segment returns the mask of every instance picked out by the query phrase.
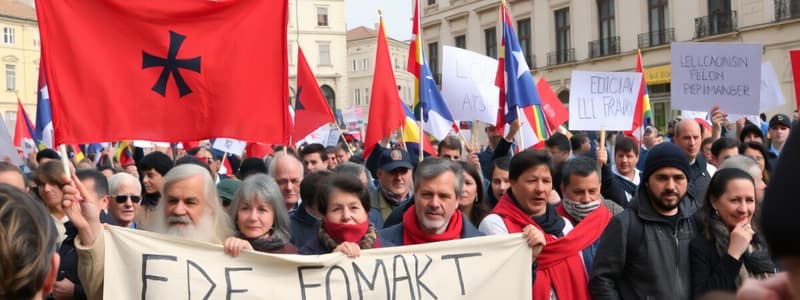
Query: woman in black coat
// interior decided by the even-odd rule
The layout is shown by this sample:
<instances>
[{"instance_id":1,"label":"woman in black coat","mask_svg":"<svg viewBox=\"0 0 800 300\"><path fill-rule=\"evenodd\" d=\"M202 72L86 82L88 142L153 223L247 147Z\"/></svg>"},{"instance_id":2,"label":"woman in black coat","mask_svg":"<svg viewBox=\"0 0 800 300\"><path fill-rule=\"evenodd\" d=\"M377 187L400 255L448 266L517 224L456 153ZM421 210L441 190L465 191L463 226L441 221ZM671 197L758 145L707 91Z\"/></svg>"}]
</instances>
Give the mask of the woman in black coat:
<instances>
[{"instance_id":1,"label":"woman in black coat","mask_svg":"<svg viewBox=\"0 0 800 300\"><path fill-rule=\"evenodd\" d=\"M735 291L746 278L763 278L776 272L775 265L771 260L766 245L757 233L757 223L752 219L756 214L755 185L753 179L747 172L737 169L722 169L715 174L711 180L700 212L704 227L704 232L693 239L690 244L691 286L693 298L714 290Z\"/></svg>"}]
</instances>

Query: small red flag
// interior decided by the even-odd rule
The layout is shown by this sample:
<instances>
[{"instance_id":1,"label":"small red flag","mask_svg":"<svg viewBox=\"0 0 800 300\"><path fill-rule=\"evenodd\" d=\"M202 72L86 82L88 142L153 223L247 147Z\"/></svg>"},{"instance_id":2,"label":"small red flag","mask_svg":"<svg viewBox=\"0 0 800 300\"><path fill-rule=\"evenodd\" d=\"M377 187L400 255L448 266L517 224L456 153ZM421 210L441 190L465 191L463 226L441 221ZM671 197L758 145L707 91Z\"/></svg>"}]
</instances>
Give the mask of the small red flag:
<instances>
[{"instance_id":1,"label":"small red flag","mask_svg":"<svg viewBox=\"0 0 800 300\"><path fill-rule=\"evenodd\" d=\"M569 112L554 92L545 78L541 77L537 84L537 88L542 104L542 108L549 128L549 132L555 132L558 128L561 125L569 119Z\"/></svg>"},{"instance_id":2,"label":"small red flag","mask_svg":"<svg viewBox=\"0 0 800 300\"><path fill-rule=\"evenodd\" d=\"M42 56L47 62L46 75L51 103L56 144L87 143L128 139L174 142L185 140L201 140L219 136L249 141L282 142L289 139L289 113L283 108L288 106L288 72L287 41L288 1L198 1L194 0L142 1L97 0L89 1L59 1L37 0L36 6L42 43Z\"/></svg>"},{"instance_id":3,"label":"small red flag","mask_svg":"<svg viewBox=\"0 0 800 300\"><path fill-rule=\"evenodd\" d=\"M398 92L391 58L389 52L382 19L381 17L378 38L371 98L369 117L369 122L367 126L364 148L364 158L368 158L376 144L383 138L390 135L404 124L406 118L400 97Z\"/></svg>"},{"instance_id":4,"label":"small red flag","mask_svg":"<svg viewBox=\"0 0 800 300\"><path fill-rule=\"evenodd\" d=\"M252 143L248 143L245 149L246 154L246 158L254 157L262 159L269 155L273 153L272 145L260 143L254 143L250 142Z\"/></svg>"},{"instance_id":5,"label":"small red flag","mask_svg":"<svg viewBox=\"0 0 800 300\"><path fill-rule=\"evenodd\" d=\"M320 89L312 71L308 64L301 48L298 47L297 94L294 110L295 115L294 122L294 130L292 134L292 140L297 141L301 140L322 126L326 124L335 122L335 118L327 102Z\"/></svg>"},{"instance_id":6,"label":"small red flag","mask_svg":"<svg viewBox=\"0 0 800 300\"><path fill-rule=\"evenodd\" d=\"M800 110L800 50L790 50L790 56L792 68L794 85L795 90L796 104L796 108Z\"/></svg>"}]
</instances>

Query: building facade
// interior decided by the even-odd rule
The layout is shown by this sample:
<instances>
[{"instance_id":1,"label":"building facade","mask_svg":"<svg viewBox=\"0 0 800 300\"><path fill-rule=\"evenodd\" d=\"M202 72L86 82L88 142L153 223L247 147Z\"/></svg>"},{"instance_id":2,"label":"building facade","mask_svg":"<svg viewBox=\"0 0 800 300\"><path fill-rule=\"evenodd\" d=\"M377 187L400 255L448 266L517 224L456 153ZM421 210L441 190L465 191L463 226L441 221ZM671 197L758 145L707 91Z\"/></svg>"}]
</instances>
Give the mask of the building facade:
<instances>
[{"instance_id":1,"label":"building facade","mask_svg":"<svg viewBox=\"0 0 800 300\"><path fill-rule=\"evenodd\" d=\"M14 0L0 0L0 39L0 72L2 72L2 81L0 81L0 112L12 136L16 120L17 98L19 97L31 119L35 119L35 110L37 95L38 74L40 54L40 41L35 9L31 5Z\"/></svg>"},{"instance_id":2,"label":"building facade","mask_svg":"<svg viewBox=\"0 0 800 300\"><path fill-rule=\"evenodd\" d=\"M363 120L367 123L375 65L375 60L377 48L377 36L378 32L374 29L361 26L352 29L347 32L347 53L349 94L345 109L353 110L357 106L363 113ZM398 90L401 98L406 104L411 105L413 101L415 78L406 70L409 47L409 43L387 37L388 44Z\"/></svg>"},{"instance_id":3,"label":"building facade","mask_svg":"<svg viewBox=\"0 0 800 300\"><path fill-rule=\"evenodd\" d=\"M637 49L641 51L656 125L663 130L667 121L679 113L670 107L670 43L674 41L748 43L763 44L762 61L772 63L786 101L784 105L765 112L770 115L780 112L789 113L795 109L793 83L788 51L800 47L800 0L607 0L508 0L507 4L521 46L535 77L544 76L563 102L568 103L571 72L575 70L604 71L632 71L635 67ZM423 44L433 72L440 73L442 45L459 46L488 56L497 57L503 27L499 22L499 1L485 0L428 0L422 2Z\"/></svg>"},{"instance_id":4,"label":"building facade","mask_svg":"<svg viewBox=\"0 0 800 300\"><path fill-rule=\"evenodd\" d=\"M335 113L343 107L349 101L348 92L347 47L345 21L345 7L344 0L289 0L288 48L290 95L293 104L296 90L298 47L301 47L311 69L315 75L318 83L331 108Z\"/></svg>"}]
</instances>

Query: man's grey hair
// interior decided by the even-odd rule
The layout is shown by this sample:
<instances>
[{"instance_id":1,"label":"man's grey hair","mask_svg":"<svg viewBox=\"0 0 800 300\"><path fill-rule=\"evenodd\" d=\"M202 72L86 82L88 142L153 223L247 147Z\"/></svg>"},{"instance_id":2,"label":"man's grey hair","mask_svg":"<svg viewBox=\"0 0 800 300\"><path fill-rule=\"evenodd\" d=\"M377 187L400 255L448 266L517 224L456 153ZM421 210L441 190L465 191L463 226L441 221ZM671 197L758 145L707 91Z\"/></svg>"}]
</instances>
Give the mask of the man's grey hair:
<instances>
[{"instance_id":1,"label":"man's grey hair","mask_svg":"<svg viewBox=\"0 0 800 300\"><path fill-rule=\"evenodd\" d=\"M366 174L365 175L369 182L371 179L371 175L364 165L359 164L351 162L344 162L336 167L334 170L335 173L340 174L345 174L353 176L357 178L362 174Z\"/></svg>"},{"instance_id":2,"label":"man's grey hair","mask_svg":"<svg viewBox=\"0 0 800 300\"><path fill-rule=\"evenodd\" d=\"M259 203L266 203L272 208L274 217L272 228L272 236L279 236L289 240L291 231L288 213L285 207L284 200L278 185L273 178L265 174L255 174L246 178L241 184L234 197L229 208L229 213L235 227L240 230L236 222L238 214L239 204L244 203L252 206Z\"/></svg>"},{"instance_id":3,"label":"man's grey hair","mask_svg":"<svg viewBox=\"0 0 800 300\"><path fill-rule=\"evenodd\" d=\"M137 195L141 195L141 185L138 179L132 175L126 172L120 172L108 178L109 190L110 195L116 195L121 186L125 184L128 184L135 187L136 193Z\"/></svg>"},{"instance_id":4,"label":"man's grey hair","mask_svg":"<svg viewBox=\"0 0 800 300\"><path fill-rule=\"evenodd\" d=\"M301 171L301 173L304 169L302 162L294 156L281 151L275 154L273 158L269 161L268 172L269 176L274 176L277 165L281 160L287 159L291 159L295 163Z\"/></svg>"},{"instance_id":5,"label":"man's grey hair","mask_svg":"<svg viewBox=\"0 0 800 300\"><path fill-rule=\"evenodd\" d=\"M203 183L203 193L206 209L205 213L210 215L212 224L211 224L214 229L213 236L210 240L215 243L221 243L229 237L233 236L233 231L232 224L219 199L216 187L207 168L193 164L182 164L171 169L163 178L163 185L161 191L162 198L158 203L157 211L164 211L168 196L165 191L170 187L178 182L197 176L201 176Z\"/></svg>"},{"instance_id":6,"label":"man's grey hair","mask_svg":"<svg viewBox=\"0 0 800 300\"><path fill-rule=\"evenodd\" d=\"M733 168L739 169L748 173L752 175L755 170L756 175L761 172L761 168L759 164L755 160L750 157L743 155L738 155L727 159L720 165L719 170Z\"/></svg>"},{"instance_id":7,"label":"man's grey hair","mask_svg":"<svg viewBox=\"0 0 800 300\"><path fill-rule=\"evenodd\" d=\"M455 175L456 179L454 188L456 197L460 197L462 193L464 180L463 169L457 162L436 157L429 157L418 164L414 173L413 179L415 190L420 186L423 181L432 179L447 172L451 172Z\"/></svg>"}]
</instances>

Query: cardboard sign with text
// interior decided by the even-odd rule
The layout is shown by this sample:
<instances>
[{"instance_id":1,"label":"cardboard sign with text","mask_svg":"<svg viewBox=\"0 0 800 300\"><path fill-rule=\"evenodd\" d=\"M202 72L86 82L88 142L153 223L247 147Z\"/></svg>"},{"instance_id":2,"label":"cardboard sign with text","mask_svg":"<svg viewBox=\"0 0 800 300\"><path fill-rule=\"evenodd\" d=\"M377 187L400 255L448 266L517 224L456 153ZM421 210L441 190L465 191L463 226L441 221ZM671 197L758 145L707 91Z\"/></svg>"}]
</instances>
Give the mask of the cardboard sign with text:
<instances>
[{"instance_id":1,"label":"cardboard sign with text","mask_svg":"<svg viewBox=\"0 0 800 300\"><path fill-rule=\"evenodd\" d=\"M720 43L687 43L671 43L671 101L672 109L679 110L708 111L715 104L719 104L722 111L727 113L748 115L757 114L760 108L761 84L761 60L762 46L758 44Z\"/></svg>"},{"instance_id":2,"label":"cardboard sign with text","mask_svg":"<svg viewBox=\"0 0 800 300\"><path fill-rule=\"evenodd\" d=\"M633 72L604 72L572 71L569 105L569 130L630 130L635 111L636 103L642 78L641 73Z\"/></svg>"}]
</instances>

